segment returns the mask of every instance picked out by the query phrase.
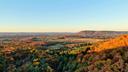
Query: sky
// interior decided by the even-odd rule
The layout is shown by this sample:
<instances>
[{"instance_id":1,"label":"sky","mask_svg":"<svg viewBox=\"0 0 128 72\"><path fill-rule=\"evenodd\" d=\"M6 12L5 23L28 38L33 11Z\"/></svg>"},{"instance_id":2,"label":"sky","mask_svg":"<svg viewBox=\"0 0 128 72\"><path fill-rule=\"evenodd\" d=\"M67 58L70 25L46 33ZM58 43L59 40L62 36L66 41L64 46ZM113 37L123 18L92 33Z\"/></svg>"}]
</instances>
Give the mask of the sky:
<instances>
[{"instance_id":1,"label":"sky","mask_svg":"<svg viewBox=\"0 0 128 72\"><path fill-rule=\"evenodd\" d=\"M124 31L128 31L128 0L0 0L0 32L78 32L82 30L105 30Z\"/></svg>"}]
</instances>

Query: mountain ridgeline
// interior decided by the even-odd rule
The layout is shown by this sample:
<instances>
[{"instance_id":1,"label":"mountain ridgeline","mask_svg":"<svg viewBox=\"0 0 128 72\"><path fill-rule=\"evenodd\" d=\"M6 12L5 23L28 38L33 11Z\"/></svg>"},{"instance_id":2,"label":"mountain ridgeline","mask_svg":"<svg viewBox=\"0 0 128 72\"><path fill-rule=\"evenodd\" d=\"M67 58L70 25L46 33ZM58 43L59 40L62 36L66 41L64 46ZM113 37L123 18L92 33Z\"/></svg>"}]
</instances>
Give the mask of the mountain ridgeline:
<instances>
[{"instance_id":1,"label":"mountain ridgeline","mask_svg":"<svg viewBox=\"0 0 128 72\"><path fill-rule=\"evenodd\" d=\"M86 31L81 31L77 33L79 35L86 38L108 38L115 37L119 35L126 34L128 34L128 31L97 31L85 30Z\"/></svg>"}]
</instances>

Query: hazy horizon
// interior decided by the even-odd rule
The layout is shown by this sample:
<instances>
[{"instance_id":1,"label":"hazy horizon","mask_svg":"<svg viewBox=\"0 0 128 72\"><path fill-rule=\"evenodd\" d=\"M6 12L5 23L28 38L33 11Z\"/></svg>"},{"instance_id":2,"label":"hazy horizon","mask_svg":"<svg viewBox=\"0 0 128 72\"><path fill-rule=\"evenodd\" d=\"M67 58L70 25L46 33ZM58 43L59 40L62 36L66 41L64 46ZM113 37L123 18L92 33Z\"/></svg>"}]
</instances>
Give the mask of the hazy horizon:
<instances>
[{"instance_id":1,"label":"hazy horizon","mask_svg":"<svg viewBox=\"0 0 128 72\"><path fill-rule=\"evenodd\" d=\"M0 33L75 33L83 31L109 31L122 32L128 32L128 30L82 30L78 31L7 31L9 32L5 31L0 31Z\"/></svg>"},{"instance_id":2,"label":"hazy horizon","mask_svg":"<svg viewBox=\"0 0 128 72\"><path fill-rule=\"evenodd\" d=\"M128 1L124 0L69 0L45 0L1 0L0 3L0 32L78 32L83 30L87 30L106 31L128 31L128 7Z\"/></svg>"}]
</instances>

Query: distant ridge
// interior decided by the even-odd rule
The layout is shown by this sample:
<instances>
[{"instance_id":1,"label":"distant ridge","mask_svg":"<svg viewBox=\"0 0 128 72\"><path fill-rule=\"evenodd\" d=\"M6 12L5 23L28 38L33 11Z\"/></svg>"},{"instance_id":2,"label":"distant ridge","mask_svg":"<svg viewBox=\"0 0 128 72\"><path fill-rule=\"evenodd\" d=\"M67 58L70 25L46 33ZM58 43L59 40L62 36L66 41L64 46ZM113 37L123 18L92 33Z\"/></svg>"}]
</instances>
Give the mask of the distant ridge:
<instances>
[{"instance_id":1,"label":"distant ridge","mask_svg":"<svg viewBox=\"0 0 128 72\"><path fill-rule=\"evenodd\" d=\"M81 31L77 33L79 35L83 37L90 38L110 38L115 37L119 35L126 34L128 34L128 31L98 31L88 30L84 30L86 31Z\"/></svg>"}]
</instances>

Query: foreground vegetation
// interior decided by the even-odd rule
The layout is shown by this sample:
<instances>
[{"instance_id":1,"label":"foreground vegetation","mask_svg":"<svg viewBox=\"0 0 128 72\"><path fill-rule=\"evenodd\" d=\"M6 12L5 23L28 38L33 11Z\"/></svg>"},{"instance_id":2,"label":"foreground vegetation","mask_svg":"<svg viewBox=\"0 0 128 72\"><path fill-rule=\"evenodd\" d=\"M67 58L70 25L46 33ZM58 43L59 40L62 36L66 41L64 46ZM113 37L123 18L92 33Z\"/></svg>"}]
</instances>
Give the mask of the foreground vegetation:
<instances>
[{"instance_id":1,"label":"foreground vegetation","mask_svg":"<svg viewBox=\"0 0 128 72\"><path fill-rule=\"evenodd\" d=\"M113 48L111 49L105 50L98 52L90 51L94 48L91 47L95 44L89 42L83 43L79 43L61 42L53 42L48 44L42 43L45 45L38 44L40 45L34 45L34 46L30 44L30 45L23 42L16 43L18 44L8 43L4 44L0 46L0 72L128 72L128 47L126 46L121 46L117 48ZM35 37L34 40L35 42ZM125 40L127 41L126 38ZM7 49L6 51L6 47Z\"/></svg>"}]
</instances>

